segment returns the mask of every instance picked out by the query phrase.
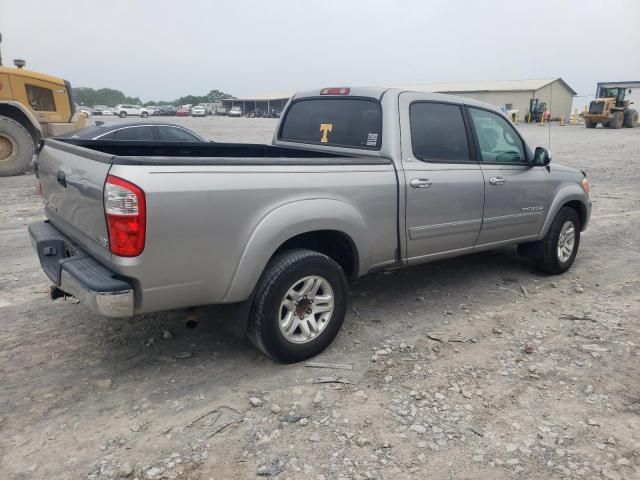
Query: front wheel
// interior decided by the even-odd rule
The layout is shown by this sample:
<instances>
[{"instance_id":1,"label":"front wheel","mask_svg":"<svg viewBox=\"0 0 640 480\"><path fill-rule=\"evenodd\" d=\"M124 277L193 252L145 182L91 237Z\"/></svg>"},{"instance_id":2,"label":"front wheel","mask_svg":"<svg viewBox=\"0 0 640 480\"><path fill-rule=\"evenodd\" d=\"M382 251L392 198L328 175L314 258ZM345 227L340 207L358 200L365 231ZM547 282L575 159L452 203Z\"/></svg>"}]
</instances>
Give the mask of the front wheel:
<instances>
[{"instance_id":1,"label":"front wheel","mask_svg":"<svg viewBox=\"0 0 640 480\"><path fill-rule=\"evenodd\" d=\"M126 118L127 114L127 113L123 111L119 113L119 117L122 118Z\"/></svg>"},{"instance_id":2,"label":"front wheel","mask_svg":"<svg viewBox=\"0 0 640 480\"><path fill-rule=\"evenodd\" d=\"M633 109L630 109L624 112L624 117L623 124L625 128L634 128L638 126L639 122L639 114L637 110Z\"/></svg>"},{"instance_id":3,"label":"front wheel","mask_svg":"<svg viewBox=\"0 0 640 480\"><path fill-rule=\"evenodd\" d=\"M146 118L148 117L148 113L146 112L142 112L141 115L142 118Z\"/></svg>"},{"instance_id":4,"label":"front wheel","mask_svg":"<svg viewBox=\"0 0 640 480\"><path fill-rule=\"evenodd\" d=\"M580 242L580 232L581 228L579 216L573 208L567 207L563 207L558 213L553 221L545 238L540 241L540 254L536 262L539 269L546 273L554 275L563 273L571 267L577 254Z\"/></svg>"},{"instance_id":5,"label":"front wheel","mask_svg":"<svg viewBox=\"0 0 640 480\"><path fill-rule=\"evenodd\" d=\"M24 172L28 167L31 161L34 151L34 142L32 136L25 127L11 118L0 116L0 177L18 175Z\"/></svg>"},{"instance_id":6,"label":"front wheel","mask_svg":"<svg viewBox=\"0 0 640 480\"><path fill-rule=\"evenodd\" d=\"M300 249L287 251L279 254L270 261L258 284L250 315L247 335L254 345L268 356L280 362L289 363L301 361L316 355L325 349L333 340L341 328L346 312L348 291L347 282L342 268L330 258L318 252Z\"/></svg>"}]
</instances>

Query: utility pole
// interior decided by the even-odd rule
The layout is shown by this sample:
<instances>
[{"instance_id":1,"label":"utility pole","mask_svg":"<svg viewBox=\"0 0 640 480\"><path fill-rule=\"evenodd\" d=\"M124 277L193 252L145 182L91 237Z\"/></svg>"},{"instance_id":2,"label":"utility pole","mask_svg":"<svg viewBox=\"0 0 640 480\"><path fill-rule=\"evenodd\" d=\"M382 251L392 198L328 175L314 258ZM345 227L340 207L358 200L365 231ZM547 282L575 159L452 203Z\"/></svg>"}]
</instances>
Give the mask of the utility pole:
<instances>
[{"instance_id":1,"label":"utility pole","mask_svg":"<svg viewBox=\"0 0 640 480\"><path fill-rule=\"evenodd\" d=\"M1 51L0 49L0 66L2 66L2 62ZM0 45L2 41L2 35L0 32Z\"/></svg>"}]
</instances>

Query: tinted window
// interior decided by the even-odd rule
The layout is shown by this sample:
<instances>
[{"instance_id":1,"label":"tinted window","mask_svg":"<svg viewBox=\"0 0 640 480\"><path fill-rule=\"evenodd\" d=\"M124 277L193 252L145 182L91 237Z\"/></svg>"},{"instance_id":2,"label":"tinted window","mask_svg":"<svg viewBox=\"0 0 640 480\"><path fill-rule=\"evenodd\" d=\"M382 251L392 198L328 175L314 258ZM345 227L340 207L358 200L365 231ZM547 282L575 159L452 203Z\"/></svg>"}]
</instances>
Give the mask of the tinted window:
<instances>
[{"instance_id":1,"label":"tinted window","mask_svg":"<svg viewBox=\"0 0 640 480\"><path fill-rule=\"evenodd\" d=\"M159 140L164 141L195 142L201 141L198 137L182 129L174 127L159 126L156 127L159 134Z\"/></svg>"},{"instance_id":2,"label":"tinted window","mask_svg":"<svg viewBox=\"0 0 640 480\"><path fill-rule=\"evenodd\" d=\"M425 102L416 102L411 105L410 110L411 140L414 154L419 160L434 161L470 161L470 156L468 142L461 107L454 105Z\"/></svg>"},{"instance_id":3,"label":"tinted window","mask_svg":"<svg viewBox=\"0 0 640 480\"><path fill-rule=\"evenodd\" d=\"M143 126L139 127L133 127L117 130L106 136L101 138L105 139L124 141L143 141L154 140L153 132L152 127L148 126Z\"/></svg>"},{"instance_id":4,"label":"tinted window","mask_svg":"<svg viewBox=\"0 0 640 480\"><path fill-rule=\"evenodd\" d=\"M25 85L29 104L34 111L55 111L56 109L52 90L31 85Z\"/></svg>"},{"instance_id":5,"label":"tinted window","mask_svg":"<svg viewBox=\"0 0 640 480\"><path fill-rule=\"evenodd\" d=\"M525 162L525 156L523 143L510 123L501 116L491 112L474 108L469 109L478 140L482 160L489 162L502 162L506 163Z\"/></svg>"},{"instance_id":6,"label":"tinted window","mask_svg":"<svg viewBox=\"0 0 640 480\"><path fill-rule=\"evenodd\" d=\"M364 99L334 98L301 100L293 103L287 113L280 131L279 139L286 141L367 149L380 149L381 140L382 118L380 105L376 101Z\"/></svg>"}]
</instances>

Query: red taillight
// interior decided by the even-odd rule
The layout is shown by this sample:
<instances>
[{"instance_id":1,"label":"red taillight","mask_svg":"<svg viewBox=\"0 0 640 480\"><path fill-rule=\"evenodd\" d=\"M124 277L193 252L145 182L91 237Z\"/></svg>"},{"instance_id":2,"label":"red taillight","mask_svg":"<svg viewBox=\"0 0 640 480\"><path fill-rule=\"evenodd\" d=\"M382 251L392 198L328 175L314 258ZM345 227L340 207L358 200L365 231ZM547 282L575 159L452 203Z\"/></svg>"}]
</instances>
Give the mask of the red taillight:
<instances>
[{"instance_id":1,"label":"red taillight","mask_svg":"<svg viewBox=\"0 0 640 480\"><path fill-rule=\"evenodd\" d=\"M110 252L116 255L126 257L132 257L140 255L144 249L145 241L146 217L146 206L144 192L137 186L119 177L108 175L104 191L104 205L107 223Z\"/></svg>"},{"instance_id":2,"label":"red taillight","mask_svg":"<svg viewBox=\"0 0 640 480\"><path fill-rule=\"evenodd\" d=\"M334 87L330 88L325 88L320 91L320 95L348 95L350 92L350 88L344 87Z\"/></svg>"}]
</instances>

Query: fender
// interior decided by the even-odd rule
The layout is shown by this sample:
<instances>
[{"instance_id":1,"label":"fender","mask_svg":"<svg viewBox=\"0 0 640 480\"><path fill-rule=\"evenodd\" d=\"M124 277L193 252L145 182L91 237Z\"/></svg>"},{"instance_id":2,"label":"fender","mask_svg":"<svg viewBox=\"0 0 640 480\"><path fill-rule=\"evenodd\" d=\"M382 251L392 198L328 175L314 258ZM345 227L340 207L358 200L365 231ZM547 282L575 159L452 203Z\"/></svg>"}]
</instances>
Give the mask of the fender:
<instances>
[{"instance_id":1,"label":"fender","mask_svg":"<svg viewBox=\"0 0 640 480\"><path fill-rule=\"evenodd\" d=\"M578 184L563 184L556 192L539 237L540 240L545 237L555 217L561 208L567 203L573 201L579 201L584 208L586 220L582 226L583 231L585 229L589 219L590 213L590 206L591 202L586 194Z\"/></svg>"},{"instance_id":2,"label":"fender","mask_svg":"<svg viewBox=\"0 0 640 480\"><path fill-rule=\"evenodd\" d=\"M37 132L41 139L43 135L42 133L42 129L39 122L35 116L31 111L24 107L24 105L19 102L15 101L0 101L0 104L3 104L11 106L17 109L27 117L33 127Z\"/></svg>"},{"instance_id":3,"label":"fender","mask_svg":"<svg viewBox=\"0 0 640 480\"><path fill-rule=\"evenodd\" d=\"M240 302L249 297L269 260L279 247L288 240L300 234L321 230L335 230L347 235L357 248L359 261L358 274L366 273L370 263L370 244L367 226L360 213L352 206L340 200L328 198L319 198L291 202L277 207L262 218L253 231L243 252L230 285L223 299L223 303Z\"/></svg>"}]
</instances>

